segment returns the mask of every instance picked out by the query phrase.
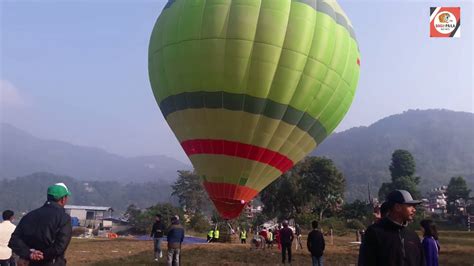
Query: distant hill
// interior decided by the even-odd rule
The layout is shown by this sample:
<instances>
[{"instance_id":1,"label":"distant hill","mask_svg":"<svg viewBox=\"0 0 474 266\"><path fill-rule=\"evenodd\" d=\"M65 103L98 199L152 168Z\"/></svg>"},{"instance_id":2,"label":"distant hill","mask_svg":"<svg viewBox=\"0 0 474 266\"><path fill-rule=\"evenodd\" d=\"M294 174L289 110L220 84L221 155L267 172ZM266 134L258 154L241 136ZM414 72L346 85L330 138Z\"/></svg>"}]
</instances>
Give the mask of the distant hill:
<instances>
[{"instance_id":1,"label":"distant hill","mask_svg":"<svg viewBox=\"0 0 474 266\"><path fill-rule=\"evenodd\" d=\"M442 184L447 184L452 176L460 175L465 177L472 188L474 187L474 113L469 113L444 110L410 110L403 113L387 117L367 127L357 127L329 136L311 155L325 156L333 160L338 168L343 171L347 181L346 194L349 201L356 198L367 199L367 184L370 183L372 196L376 196L381 183L390 179L390 174L388 169L393 151L397 149L405 149L412 153L415 158L417 166L417 175L422 177L420 187L423 192Z\"/></svg>"},{"instance_id":2,"label":"distant hill","mask_svg":"<svg viewBox=\"0 0 474 266\"><path fill-rule=\"evenodd\" d=\"M46 192L49 185L59 182L64 182L68 187L72 194L69 200L69 204L80 205L105 206L111 207L116 211L125 211L128 205L133 204L141 208L147 208L159 202L169 202L175 200L170 197L172 189L170 185L162 182L133 183L123 184L116 181L81 181L67 176L57 175L49 173L35 173L30 175L9 179L0 180L0 210L11 209L18 212L26 212L39 207L46 201Z\"/></svg>"},{"instance_id":3,"label":"distant hill","mask_svg":"<svg viewBox=\"0 0 474 266\"><path fill-rule=\"evenodd\" d=\"M9 124L0 123L0 179L22 176L37 172L48 172L71 176L79 180L110 180L124 182L135 181L133 182L156 181L161 180L169 183L174 182L177 176L176 170L188 169L192 167L177 160L164 156L148 156L128 158L110 153L101 149L75 145L60 141L40 139Z\"/></svg>"},{"instance_id":4,"label":"distant hill","mask_svg":"<svg viewBox=\"0 0 474 266\"><path fill-rule=\"evenodd\" d=\"M400 114L389 116L367 127L358 127L330 135L311 155L325 156L333 160L346 177L347 182L346 191L347 200L367 199L367 184L370 184L372 196L376 196L381 183L390 179L388 168L393 151L397 149L406 149L414 155L417 165L417 175L421 176L421 186L422 192L439 185L446 184L452 176L463 175L474 191L474 114L444 110L411 110ZM0 124L0 179L24 176L37 172L47 172L70 176L78 180L118 181L123 183L134 182L162 182L168 184L173 183L177 176L176 170L191 169L192 167L174 159L164 156L153 156L128 158L110 153L100 149L74 145L65 142L41 139L33 136L8 124Z\"/></svg>"}]
</instances>

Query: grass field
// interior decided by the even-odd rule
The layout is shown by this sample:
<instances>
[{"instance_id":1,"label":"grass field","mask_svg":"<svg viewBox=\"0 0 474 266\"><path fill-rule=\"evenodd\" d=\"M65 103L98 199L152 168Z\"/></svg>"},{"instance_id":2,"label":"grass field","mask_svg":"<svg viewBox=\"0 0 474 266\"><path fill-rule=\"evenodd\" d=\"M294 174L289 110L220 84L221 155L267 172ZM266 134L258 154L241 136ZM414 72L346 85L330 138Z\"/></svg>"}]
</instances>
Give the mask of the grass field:
<instances>
[{"instance_id":1,"label":"grass field","mask_svg":"<svg viewBox=\"0 0 474 266\"><path fill-rule=\"evenodd\" d=\"M164 259L158 263L153 261L153 243L149 241L141 241L130 239L117 239L113 240L99 239L73 239L66 255L69 265L79 265L83 264L92 265L165 265ZM278 265L281 259L277 248L262 250L251 250L250 245L211 243L213 244L202 244L184 245L181 257L182 265ZM440 236L441 253L440 258L440 265L474 265L474 232L442 232ZM353 236L335 237L333 246L326 238L327 246L324 256L324 265L356 265L358 250L358 246L348 243L355 240ZM293 265L311 265L309 254L305 249L296 251L293 246Z\"/></svg>"}]
</instances>

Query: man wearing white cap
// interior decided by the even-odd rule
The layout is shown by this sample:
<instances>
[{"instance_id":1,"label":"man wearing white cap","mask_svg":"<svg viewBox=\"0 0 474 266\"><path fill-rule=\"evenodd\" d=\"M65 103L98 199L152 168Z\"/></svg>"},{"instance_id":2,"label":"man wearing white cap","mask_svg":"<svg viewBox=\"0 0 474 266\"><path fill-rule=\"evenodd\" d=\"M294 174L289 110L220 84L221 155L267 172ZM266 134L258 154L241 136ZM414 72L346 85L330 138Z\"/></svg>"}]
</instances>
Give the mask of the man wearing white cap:
<instances>
[{"instance_id":1,"label":"man wearing white cap","mask_svg":"<svg viewBox=\"0 0 474 266\"><path fill-rule=\"evenodd\" d=\"M66 265L66 261L64 255L72 236L72 232L71 217L65 213L64 207L66 204L71 193L64 183L57 183L47 188L47 201L42 207L32 211L22 218L12 236L8 246L20 257L19 265L23 263L33 266L38 265L59 266Z\"/></svg>"}]
</instances>

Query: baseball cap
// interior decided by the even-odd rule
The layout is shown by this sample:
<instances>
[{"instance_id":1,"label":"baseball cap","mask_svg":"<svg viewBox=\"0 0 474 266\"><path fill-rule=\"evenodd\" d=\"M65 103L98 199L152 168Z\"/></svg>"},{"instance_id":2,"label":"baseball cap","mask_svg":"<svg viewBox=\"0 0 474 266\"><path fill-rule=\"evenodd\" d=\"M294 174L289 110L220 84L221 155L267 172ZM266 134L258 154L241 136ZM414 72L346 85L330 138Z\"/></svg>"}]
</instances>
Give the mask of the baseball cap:
<instances>
[{"instance_id":1,"label":"baseball cap","mask_svg":"<svg viewBox=\"0 0 474 266\"><path fill-rule=\"evenodd\" d=\"M71 195L70 191L64 183L56 183L56 184L49 186L47 190L47 194L52 196L56 199L59 199L63 197Z\"/></svg>"},{"instance_id":2,"label":"baseball cap","mask_svg":"<svg viewBox=\"0 0 474 266\"><path fill-rule=\"evenodd\" d=\"M422 201L420 200L414 200L409 192L405 190L394 190L388 194L386 198L387 202L397 203L402 204L411 204L413 205L422 203Z\"/></svg>"}]
</instances>

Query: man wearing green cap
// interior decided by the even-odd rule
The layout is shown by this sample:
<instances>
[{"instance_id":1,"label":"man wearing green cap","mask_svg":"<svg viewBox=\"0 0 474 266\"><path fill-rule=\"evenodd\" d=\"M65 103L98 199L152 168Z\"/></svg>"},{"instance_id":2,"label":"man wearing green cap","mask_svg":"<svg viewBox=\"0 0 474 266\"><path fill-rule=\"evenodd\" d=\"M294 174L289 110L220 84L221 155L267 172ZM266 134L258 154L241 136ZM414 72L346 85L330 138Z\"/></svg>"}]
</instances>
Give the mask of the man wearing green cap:
<instances>
[{"instance_id":1,"label":"man wearing green cap","mask_svg":"<svg viewBox=\"0 0 474 266\"><path fill-rule=\"evenodd\" d=\"M64 183L58 183L48 187L47 193L47 201L42 207L32 211L23 217L12 235L9 245L13 252L20 257L20 261L31 266L40 265L57 266L66 265L66 260L64 257L65 252L71 239L72 233L71 217L65 213L64 207L66 204L71 193Z\"/></svg>"}]
</instances>

